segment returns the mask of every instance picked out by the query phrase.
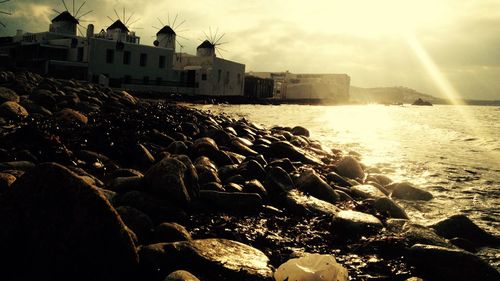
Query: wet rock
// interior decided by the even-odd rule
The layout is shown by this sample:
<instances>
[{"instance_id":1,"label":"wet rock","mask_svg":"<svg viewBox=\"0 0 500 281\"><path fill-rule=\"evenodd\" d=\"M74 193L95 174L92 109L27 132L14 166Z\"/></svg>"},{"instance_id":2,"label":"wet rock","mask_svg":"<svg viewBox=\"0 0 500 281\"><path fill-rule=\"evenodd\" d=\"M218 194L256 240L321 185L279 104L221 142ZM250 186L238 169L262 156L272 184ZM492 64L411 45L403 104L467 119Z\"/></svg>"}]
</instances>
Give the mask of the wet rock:
<instances>
[{"instance_id":1,"label":"wet rock","mask_svg":"<svg viewBox=\"0 0 500 281\"><path fill-rule=\"evenodd\" d=\"M75 123L83 125L87 124L88 120L88 118L83 114L75 110L68 108L66 108L56 113L55 116L56 120L66 123Z\"/></svg>"},{"instance_id":2,"label":"wet rock","mask_svg":"<svg viewBox=\"0 0 500 281\"><path fill-rule=\"evenodd\" d=\"M268 196L267 191L260 181L256 179L251 180L246 182L245 183L243 187L243 192L250 193L256 193L260 195L263 200L264 198L264 201L267 197Z\"/></svg>"},{"instance_id":3,"label":"wet rock","mask_svg":"<svg viewBox=\"0 0 500 281\"><path fill-rule=\"evenodd\" d=\"M150 167L155 161L155 159L151 153L144 145L140 144L135 144L131 150L130 149L130 153L133 158L131 159L133 162L135 166L142 167Z\"/></svg>"},{"instance_id":4,"label":"wet rock","mask_svg":"<svg viewBox=\"0 0 500 281\"><path fill-rule=\"evenodd\" d=\"M200 190L200 203L202 201L207 208L217 210L228 211L232 213L248 212L252 212L262 209L263 201L259 194L255 193L231 192L224 192L205 190Z\"/></svg>"},{"instance_id":5,"label":"wet rock","mask_svg":"<svg viewBox=\"0 0 500 281\"><path fill-rule=\"evenodd\" d=\"M12 101L8 101L3 103L0 105L0 117L2 117L8 119L17 119L24 118L28 116L28 114L27 110L16 102Z\"/></svg>"},{"instance_id":6,"label":"wet rock","mask_svg":"<svg viewBox=\"0 0 500 281\"><path fill-rule=\"evenodd\" d=\"M224 189L229 192L243 192L243 187L239 184L232 182L227 183L229 184L224 185Z\"/></svg>"},{"instance_id":7,"label":"wet rock","mask_svg":"<svg viewBox=\"0 0 500 281\"><path fill-rule=\"evenodd\" d=\"M124 206L130 206L140 210L150 216L151 219L156 222L161 221L175 220L184 218L186 215L176 204L166 200L159 199L155 196L143 192L137 191L130 191L120 196L119 201L119 205Z\"/></svg>"},{"instance_id":8,"label":"wet rock","mask_svg":"<svg viewBox=\"0 0 500 281\"><path fill-rule=\"evenodd\" d=\"M383 186L386 186L392 183L394 181L388 177L382 174L372 174L366 179L368 180L372 179Z\"/></svg>"},{"instance_id":9,"label":"wet rock","mask_svg":"<svg viewBox=\"0 0 500 281\"><path fill-rule=\"evenodd\" d=\"M19 96L13 91L10 89L4 87L0 87L0 104L1 104L8 101L15 102L17 102L17 104L20 100Z\"/></svg>"},{"instance_id":10,"label":"wet rock","mask_svg":"<svg viewBox=\"0 0 500 281\"><path fill-rule=\"evenodd\" d=\"M419 244L425 244L445 247L450 248L454 248L454 246L444 239L435 233L432 229L415 223L407 222L403 227L402 236L407 240L410 245Z\"/></svg>"},{"instance_id":11,"label":"wet rock","mask_svg":"<svg viewBox=\"0 0 500 281\"><path fill-rule=\"evenodd\" d=\"M193 144L193 147L198 155L201 156L205 156L211 159L213 159L219 151L219 149L216 143L213 139L207 137L203 137L203 138L196 139Z\"/></svg>"},{"instance_id":12,"label":"wet rock","mask_svg":"<svg viewBox=\"0 0 500 281\"><path fill-rule=\"evenodd\" d=\"M187 241L192 240L190 233L181 225L176 223L170 222L165 222L160 224L154 228L153 237L153 243L163 243L170 242Z\"/></svg>"},{"instance_id":13,"label":"wet rock","mask_svg":"<svg viewBox=\"0 0 500 281\"><path fill-rule=\"evenodd\" d=\"M334 205L330 203L316 198L311 196L308 196L297 190L292 190L285 194L284 204L287 210L293 213L300 215L314 214L335 216L340 210L339 208Z\"/></svg>"},{"instance_id":14,"label":"wet rock","mask_svg":"<svg viewBox=\"0 0 500 281\"><path fill-rule=\"evenodd\" d=\"M143 184L143 177L141 176L133 176L129 177L117 177L111 180L110 184L106 187L111 190L118 192L126 192L136 190L142 190L144 189Z\"/></svg>"},{"instance_id":15,"label":"wet rock","mask_svg":"<svg viewBox=\"0 0 500 281\"><path fill-rule=\"evenodd\" d=\"M121 206L116 208L116 210L127 227L129 227L138 237L139 241L143 241L148 239L151 233L153 227L153 223L149 216L139 210L129 206Z\"/></svg>"},{"instance_id":16,"label":"wet rock","mask_svg":"<svg viewBox=\"0 0 500 281\"><path fill-rule=\"evenodd\" d=\"M42 106L50 110L56 110L57 106L56 105L57 101L53 93L49 90L40 89L35 91L34 91L30 94L29 98L33 101Z\"/></svg>"},{"instance_id":17,"label":"wet rock","mask_svg":"<svg viewBox=\"0 0 500 281\"><path fill-rule=\"evenodd\" d=\"M232 163L239 164L241 164L246 158L246 157L240 154L234 152L228 151L222 151L231 159Z\"/></svg>"},{"instance_id":18,"label":"wet rock","mask_svg":"<svg viewBox=\"0 0 500 281\"><path fill-rule=\"evenodd\" d=\"M409 257L416 266L418 271L422 273L423 277L430 280L474 280L489 281L500 280L500 273L478 257L468 252L457 249L453 249L437 246L421 244L416 244L411 247Z\"/></svg>"},{"instance_id":19,"label":"wet rock","mask_svg":"<svg viewBox=\"0 0 500 281\"><path fill-rule=\"evenodd\" d=\"M187 153L188 149L187 145L182 141L174 141L167 147L167 151L172 154L176 154L180 155L185 154Z\"/></svg>"},{"instance_id":20,"label":"wet rock","mask_svg":"<svg viewBox=\"0 0 500 281\"><path fill-rule=\"evenodd\" d=\"M210 182L202 185L200 185L200 190L205 190L222 191L226 191L223 186L219 183L215 182Z\"/></svg>"},{"instance_id":21,"label":"wet rock","mask_svg":"<svg viewBox=\"0 0 500 281\"><path fill-rule=\"evenodd\" d=\"M335 185L345 187L351 187L352 185L352 184L341 176L334 172L329 172L326 176L326 177L329 182L333 182Z\"/></svg>"},{"instance_id":22,"label":"wet rock","mask_svg":"<svg viewBox=\"0 0 500 281\"><path fill-rule=\"evenodd\" d=\"M276 281L289 281L293 280L300 281L324 280L339 281L348 281L349 277L347 269L337 263L335 259L332 255L310 254L306 254L302 257L291 259L279 266L274 275Z\"/></svg>"},{"instance_id":23,"label":"wet rock","mask_svg":"<svg viewBox=\"0 0 500 281\"><path fill-rule=\"evenodd\" d=\"M309 137L310 135L309 130L305 128L300 126L295 126L291 131L292 134L295 135L299 135Z\"/></svg>"},{"instance_id":24,"label":"wet rock","mask_svg":"<svg viewBox=\"0 0 500 281\"><path fill-rule=\"evenodd\" d=\"M16 178L16 177L8 173L0 173L0 193L3 193L10 189L10 186L15 182Z\"/></svg>"},{"instance_id":25,"label":"wet rock","mask_svg":"<svg viewBox=\"0 0 500 281\"><path fill-rule=\"evenodd\" d=\"M467 217L461 214L457 214L443 220L442 220L431 226L439 235L448 239L451 239L456 237L465 239L470 241L474 244L478 246L493 245L499 245L500 241L498 237L493 236L482 229L473 222Z\"/></svg>"},{"instance_id":26,"label":"wet rock","mask_svg":"<svg viewBox=\"0 0 500 281\"><path fill-rule=\"evenodd\" d=\"M387 197L380 197L374 201L373 206L376 211L382 214L388 215L388 217L393 218L407 219L409 218L404 209L394 202L394 201Z\"/></svg>"},{"instance_id":27,"label":"wet rock","mask_svg":"<svg viewBox=\"0 0 500 281\"><path fill-rule=\"evenodd\" d=\"M310 171L303 172L300 176L295 183L298 189L311 195L317 198L331 203L335 203L339 200L339 196L335 192L331 186L329 185L322 179L312 170L308 170Z\"/></svg>"},{"instance_id":28,"label":"wet rock","mask_svg":"<svg viewBox=\"0 0 500 281\"><path fill-rule=\"evenodd\" d=\"M217 171L217 167L214 162L209 159L208 157L202 156L196 159L194 163L195 166L204 166L212 169L216 171Z\"/></svg>"},{"instance_id":29,"label":"wet rock","mask_svg":"<svg viewBox=\"0 0 500 281\"><path fill-rule=\"evenodd\" d=\"M418 188L408 183L398 183L393 186L392 189L391 197L406 200L419 200L428 201L432 199L433 195L429 192Z\"/></svg>"},{"instance_id":30,"label":"wet rock","mask_svg":"<svg viewBox=\"0 0 500 281\"><path fill-rule=\"evenodd\" d=\"M250 161L243 163L239 168L241 175L247 179L255 179L262 180L264 179L266 175L266 171L265 170L258 162L254 160L250 160Z\"/></svg>"},{"instance_id":31,"label":"wet rock","mask_svg":"<svg viewBox=\"0 0 500 281\"><path fill-rule=\"evenodd\" d=\"M270 266L268 257L260 251L252 247L239 242L222 239L204 239L200 240L187 241L172 243L162 243L149 245L141 248L139 252L142 265L156 276L164 276L168 273L177 268L184 268L192 272L209 276L223 276L231 280L272 280L272 270Z\"/></svg>"},{"instance_id":32,"label":"wet rock","mask_svg":"<svg viewBox=\"0 0 500 281\"><path fill-rule=\"evenodd\" d=\"M155 129L153 129L151 133L151 137L152 141L153 142L164 147L167 147L176 140L166 134L159 131Z\"/></svg>"},{"instance_id":33,"label":"wet rock","mask_svg":"<svg viewBox=\"0 0 500 281\"><path fill-rule=\"evenodd\" d=\"M286 172L291 173L297 170L296 169L296 168L288 158L284 158L282 159L278 159L271 162L269 164L270 167L279 167L286 171Z\"/></svg>"},{"instance_id":34,"label":"wet rock","mask_svg":"<svg viewBox=\"0 0 500 281\"><path fill-rule=\"evenodd\" d=\"M74 280L127 280L135 275L138 264L138 259L135 247L122 221L114 209L95 187L87 184L77 175L60 165L53 163L44 163L27 172L15 182L7 195L14 212L15 228L11 234L10 243L0 243L3 248L0 253L4 268L0 274L3 280L64 280L70 276Z\"/></svg>"},{"instance_id":35,"label":"wet rock","mask_svg":"<svg viewBox=\"0 0 500 281\"><path fill-rule=\"evenodd\" d=\"M238 138L233 138L231 141L231 149L235 152L242 155L247 156L255 156L259 154L254 150L250 148L242 140Z\"/></svg>"},{"instance_id":36,"label":"wet rock","mask_svg":"<svg viewBox=\"0 0 500 281\"><path fill-rule=\"evenodd\" d=\"M128 106L135 106L138 102L137 98L133 97L132 95L125 91L120 91L122 92L118 92L118 96L121 103Z\"/></svg>"},{"instance_id":37,"label":"wet rock","mask_svg":"<svg viewBox=\"0 0 500 281\"><path fill-rule=\"evenodd\" d=\"M335 234L339 234L343 236L350 237L358 237L364 235L368 235L373 234L377 232L384 227L379 219L372 215L360 212L349 210L344 210L339 212L338 212L333 221L332 226L332 232Z\"/></svg>"},{"instance_id":38,"label":"wet rock","mask_svg":"<svg viewBox=\"0 0 500 281\"><path fill-rule=\"evenodd\" d=\"M219 168L218 171L219 176L222 180L226 180L226 179L238 174L239 170L238 169L238 165L234 164L235 165L226 165Z\"/></svg>"},{"instance_id":39,"label":"wet rock","mask_svg":"<svg viewBox=\"0 0 500 281\"><path fill-rule=\"evenodd\" d=\"M362 167L356 158L355 158L351 156L347 156L343 158L336 164L335 168L338 174L344 177L351 178L349 179L354 179L363 180L365 176L365 174Z\"/></svg>"},{"instance_id":40,"label":"wet rock","mask_svg":"<svg viewBox=\"0 0 500 281\"><path fill-rule=\"evenodd\" d=\"M280 167L273 167L267 174L264 182L264 186L268 192L269 195L276 198L288 192L294 188L294 184L288 173Z\"/></svg>"},{"instance_id":41,"label":"wet rock","mask_svg":"<svg viewBox=\"0 0 500 281\"><path fill-rule=\"evenodd\" d=\"M198 181L200 185L205 184L210 182L214 182L221 183L221 181L216 170L214 168L207 166L200 165L196 165L195 167L197 172L198 177Z\"/></svg>"},{"instance_id":42,"label":"wet rock","mask_svg":"<svg viewBox=\"0 0 500 281\"><path fill-rule=\"evenodd\" d=\"M200 281L198 278L189 272L184 270L178 270L169 274L164 280L165 281Z\"/></svg>"},{"instance_id":43,"label":"wet rock","mask_svg":"<svg viewBox=\"0 0 500 281\"><path fill-rule=\"evenodd\" d=\"M25 171L35 167L35 164L33 162L27 161L12 161L10 162L6 162L0 163L0 171L9 170L18 170Z\"/></svg>"},{"instance_id":44,"label":"wet rock","mask_svg":"<svg viewBox=\"0 0 500 281\"><path fill-rule=\"evenodd\" d=\"M146 189L162 198L170 199L179 204L186 207L196 195L198 190L197 177L195 180L190 172L191 168L186 166L183 162L173 158L164 158L149 169L144 176L144 180L147 185Z\"/></svg>"},{"instance_id":45,"label":"wet rock","mask_svg":"<svg viewBox=\"0 0 500 281\"><path fill-rule=\"evenodd\" d=\"M451 244L452 244L457 247L465 250L472 253L478 252L477 251L476 245L470 241L466 239L456 237L449 240Z\"/></svg>"},{"instance_id":46,"label":"wet rock","mask_svg":"<svg viewBox=\"0 0 500 281\"><path fill-rule=\"evenodd\" d=\"M303 162L309 164L315 164L322 165L323 163L318 159L311 156L307 155L301 149L297 148L288 142L284 141L279 141L271 144L270 149L270 153L272 157L279 158L288 158L292 161L298 161Z\"/></svg>"},{"instance_id":47,"label":"wet rock","mask_svg":"<svg viewBox=\"0 0 500 281\"><path fill-rule=\"evenodd\" d=\"M376 187L372 185L366 184L362 185L356 185L351 187L350 190L353 194L359 197L364 199L371 198L379 198L386 197L386 195L380 190Z\"/></svg>"}]
</instances>

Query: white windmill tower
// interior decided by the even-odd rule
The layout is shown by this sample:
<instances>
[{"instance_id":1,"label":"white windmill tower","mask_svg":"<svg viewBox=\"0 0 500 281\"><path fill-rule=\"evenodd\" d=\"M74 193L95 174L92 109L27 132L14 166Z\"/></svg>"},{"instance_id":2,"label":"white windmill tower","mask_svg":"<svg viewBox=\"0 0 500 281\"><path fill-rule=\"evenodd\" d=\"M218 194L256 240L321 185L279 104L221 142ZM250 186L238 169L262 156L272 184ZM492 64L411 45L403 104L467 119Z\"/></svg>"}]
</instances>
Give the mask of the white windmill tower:
<instances>
[{"instance_id":1,"label":"white windmill tower","mask_svg":"<svg viewBox=\"0 0 500 281\"><path fill-rule=\"evenodd\" d=\"M214 35L212 32L211 28L209 28L209 34L208 36L205 32L204 35L205 35L205 39L197 48L197 56L202 57L214 57L218 54L222 57L223 57L221 51L222 51L226 52L227 51L221 48L220 47L220 46L228 43L229 42L222 42L223 37L224 39L225 34L226 33L224 33L220 35L218 33L218 27Z\"/></svg>"},{"instance_id":2,"label":"white windmill tower","mask_svg":"<svg viewBox=\"0 0 500 281\"><path fill-rule=\"evenodd\" d=\"M180 27L187 21L185 20L177 22L178 16L177 14L171 23L170 20L170 16L168 16L167 26L158 18L158 20L163 27L162 28L152 27L160 30L156 34L156 40L153 42L154 46L161 48L167 48L175 50L177 45L179 45L181 53L183 47L184 47L178 39L179 38L183 38L181 39L187 40L188 39L178 34L188 30L180 30Z\"/></svg>"},{"instance_id":3,"label":"white windmill tower","mask_svg":"<svg viewBox=\"0 0 500 281\"><path fill-rule=\"evenodd\" d=\"M79 24L84 21L81 19L93 11L91 10L84 13L80 14L80 12L86 3L85 0L77 9L74 2L70 13L70 11L64 0L61 0L65 9L62 13L54 9L53 9L58 15L52 19L49 27L49 31L51 32L68 35L77 35L77 30L83 37L83 34L79 28L80 25L84 29L85 27Z\"/></svg>"},{"instance_id":4,"label":"white windmill tower","mask_svg":"<svg viewBox=\"0 0 500 281\"><path fill-rule=\"evenodd\" d=\"M125 7L121 17L114 8L114 12L116 16L116 19L114 19L109 16L107 17L113 22L106 30L106 37L112 39L116 41L122 42L139 43L140 38L136 36L134 31L132 31L132 25L140 21L140 18L134 19L134 13L132 13L128 16L127 16Z\"/></svg>"}]
</instances>

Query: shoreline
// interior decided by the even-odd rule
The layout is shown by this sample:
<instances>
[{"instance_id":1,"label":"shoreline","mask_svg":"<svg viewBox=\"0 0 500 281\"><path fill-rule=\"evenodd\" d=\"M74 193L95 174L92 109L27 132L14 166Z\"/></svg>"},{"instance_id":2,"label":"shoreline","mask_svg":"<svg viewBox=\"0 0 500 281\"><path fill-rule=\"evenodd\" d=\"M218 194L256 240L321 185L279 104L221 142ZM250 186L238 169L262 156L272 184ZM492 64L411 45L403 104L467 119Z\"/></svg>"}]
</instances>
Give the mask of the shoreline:
<instances>
[{"instance_id":1,"label":"shoreline","mask_svg":"<svg viewBox=\"0 0 500 281\"><path fill-rule=\"evenodd\" d=\"M265 128L244 119L237 120L224 114L214 115L170 102L142 100L127 93L78 82L47 79L30 74L15 76L0 73L0 77L11 76L0 82L0 87L8 86L14 93L2 89L0 111L2 117L0 165L3 185L0 194L0 214L1 238L10 243L0 243L2 258L27 255L30 248L14 248L20 244L40 246L26 264L8 263L6 276L21 268L47 268L32 274L49 274L60 257L67 257L80 266L57 269L61 277L81 273L94 280L162 280L174 270L187 269L202 280L271 280L274 270L287 260L309 253L332 254L353 279L375 278L405 280L411 277L440 280L470 277L482 280L495 280L500 275L497 271L471 253L483 246L498 246L498 238L487 234L464 216L452 216L430 227L413 224L396 200L432 201L432 194L410 184L393 182L379 171L363 166L357 158L338 150L326 151L303 126ZM103 275L93 266L93 259L114 259ZM122 253L120 257L105 255L114 251ZM84 255L72 256L67 249Z\"/></svg>"}]
</instances>

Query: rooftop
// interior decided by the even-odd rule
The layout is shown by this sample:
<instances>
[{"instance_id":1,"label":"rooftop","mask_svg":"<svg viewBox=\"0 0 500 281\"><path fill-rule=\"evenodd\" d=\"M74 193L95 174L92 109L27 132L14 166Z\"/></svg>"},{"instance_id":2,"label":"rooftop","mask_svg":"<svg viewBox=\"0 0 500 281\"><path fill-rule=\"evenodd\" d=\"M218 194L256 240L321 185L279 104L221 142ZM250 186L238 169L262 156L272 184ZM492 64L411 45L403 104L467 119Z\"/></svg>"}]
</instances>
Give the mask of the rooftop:
<instances>
[{"instance_id":1,"label":"rooftop","mask_svg":"<svg viewBox=\"0 0 500 281\"><path fill-rule=\"evenodd\" d=\"M67 11L65 11L61 13L53 19L52 20L53 24L55 22L60 22L64 21L69 22L76 24L79 24L79 21L72 15Z\"/></svg>"}]
</instances>

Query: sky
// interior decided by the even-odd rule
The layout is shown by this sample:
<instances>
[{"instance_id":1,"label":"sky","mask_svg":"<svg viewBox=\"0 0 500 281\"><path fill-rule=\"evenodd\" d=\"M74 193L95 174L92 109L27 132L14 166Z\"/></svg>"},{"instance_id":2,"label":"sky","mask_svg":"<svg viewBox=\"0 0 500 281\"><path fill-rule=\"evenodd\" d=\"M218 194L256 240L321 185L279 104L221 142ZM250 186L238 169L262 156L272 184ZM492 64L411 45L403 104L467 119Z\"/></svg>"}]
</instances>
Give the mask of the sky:
<instances>
[{"instance_id":1,"label":"sky","mask_svg":"<svg viewBox=\"0 0 500 281\"><path fill-rule=\"evenodd\" d=\"M182 52L195 53L196 48L207 35L225 34L221 41L227 43L220 47L226 50L221 52L224 58L244 63L247 71L288 71L296 73L347 73L351 78L351 85L362 87L381 87L402 86L440 97L461 97L471 99L500 100L500 0L315 0L191 0L187 1L169 0L88 0L79 14L94 10L82 19L92 21L97 31L111 24L109 17L116 19L114 8L122 18L125 7L127 20L134 11L131 21L140 20L131 27L141 38L141 43L152 45L157 29L162 27L160 23L172 22L177 14L176 25L186 20L176 31L187 39L178 38L183 47ZM13 35L16 29L32 32L46 31L51 20L56 14L52 9L60 11L66 10L60 0L12 0L1 5L0 10L13 12L11 16L0 16L0 21L6 24L6 28L0 28L0 36ZM73 9L73 0L65 0L69 10ZM76 0L76 11L83 1ZM81 22L85 27L89 22Z\"/></svg>"}]
</instances>

